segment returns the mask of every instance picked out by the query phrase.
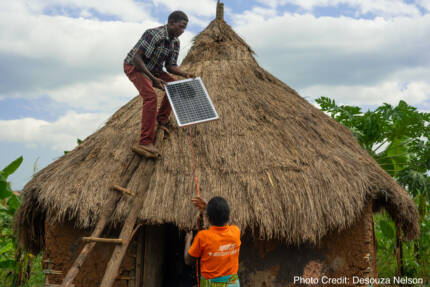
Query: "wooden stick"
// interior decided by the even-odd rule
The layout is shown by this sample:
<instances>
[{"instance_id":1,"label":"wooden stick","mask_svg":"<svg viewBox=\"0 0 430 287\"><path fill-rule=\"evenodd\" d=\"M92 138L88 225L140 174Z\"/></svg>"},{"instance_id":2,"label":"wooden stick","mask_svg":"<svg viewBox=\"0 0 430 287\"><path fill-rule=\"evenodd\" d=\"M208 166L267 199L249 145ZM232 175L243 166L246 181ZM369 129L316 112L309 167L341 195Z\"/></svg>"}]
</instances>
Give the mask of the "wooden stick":
<instances>
[{"instance_id":1,"label":"wooden stick","mask_svg":"<svg viewBox=\"0 0 430 287\"><path fill-rule=\"evenodd\" d=\"M111 238L106 238L88 237L82 237L82 240L86 242L94 242L109 243L122 244L125 242L121 239Z\"/></svg>"},{"instance_id":2,"label":"wooden stick","mask_svg":"<svg viewBox=\"0 0 430 287\"><path fill-rule=\"evenodd\" d=\"M402 234L401 225L398 223L396 223L396 251L397 271L397 276L403 276L404 272L404 264L403 255Z\"/></svg>"},{"instance_id":3,"label":"wooden stick","mask_svg":"<svg viewBox=\"0 0 430 287\"><path fill-rule=\"evenodd\" d=\"M60 275L64 274L62 273L64 272L55 270L48 269L46 269L42 271L44 274Z\"/></svg>"},{"instance_id":4,"label":"wooden stick","mask_svg":"<svg viewBox=\"0 0 430 287\"><path fill-rule=\"evenodd\" d=\"M130 195L131 196L135 196L135 193L129 190L118 185L114 184L112 187L113 190L121 192L124 194Z\"/></svg>"},{"instance_id":5,"label":"wooden stick","mask_svg":"<svg viewBox=\"0 0 430 287\"><path fill-rule=\"evenodd\" d=\"M128 276L119 276L115 279L118 280L132 280L135 278Z\"/></svg>"},{"instance_id":6,"label":"wooden stick","mask_svg":"<svg viewBox=\"0 0 430 287\"><path fill-rule=\"evenodd\" d=\"M136 255L136 265L135 274L136 280L135 287L140 287L141 285L143 270L143 259L144 245L144 241L145 237L144 236L144 232L143 228L139 230L138 237L138 243Z\"/></svg>"}]
</instances>

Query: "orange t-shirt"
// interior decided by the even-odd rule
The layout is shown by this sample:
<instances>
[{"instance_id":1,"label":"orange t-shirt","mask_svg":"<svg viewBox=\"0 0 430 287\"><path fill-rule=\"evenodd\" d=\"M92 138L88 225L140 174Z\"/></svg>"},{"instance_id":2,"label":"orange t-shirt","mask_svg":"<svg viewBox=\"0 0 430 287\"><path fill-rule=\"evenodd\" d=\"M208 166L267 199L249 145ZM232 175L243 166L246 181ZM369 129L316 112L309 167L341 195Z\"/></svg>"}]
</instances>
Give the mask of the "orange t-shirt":
<instances>
[{"instance_id":1,"label":"orange t-shirt","mask_svg":"<svg viewBox=\"0 0 430 287\"><path fill-rule=\"evenodd\" d=\"M236 274L238 270L239 252L241 243L240 238L240 229L234 225L226 225L222 227L216 226L212 226L207 230L203 230L198 232L188 252L192 257L199 258L200 256L201 274L206 280L228 275Z\"/></svg>"}]
</instances>

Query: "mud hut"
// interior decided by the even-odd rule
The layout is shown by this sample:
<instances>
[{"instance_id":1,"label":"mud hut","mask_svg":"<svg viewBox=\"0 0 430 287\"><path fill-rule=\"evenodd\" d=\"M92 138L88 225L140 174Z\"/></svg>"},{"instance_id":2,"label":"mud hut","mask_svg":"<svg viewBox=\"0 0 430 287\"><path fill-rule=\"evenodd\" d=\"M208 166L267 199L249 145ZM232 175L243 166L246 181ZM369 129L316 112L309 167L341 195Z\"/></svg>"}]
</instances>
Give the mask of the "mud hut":
<instances>
[{"instance_id":1,"label":"mud hut","mask_svg":"<svg viewBox=\"0 0 430 287\"><path fill-rule=\"evenodd\" d=\"M406 239L418 238L417 208L409 196L375 161L357 142L349 130L329 117L299 96L297 92L257 65L252 50L223 19L222 4L218 4L217 18L203 31L195 37L193 45L181 66L202 78L220 116L220 120L184 129L174 128L169 136L156 139L163 156L157 161L142 159L135 170L129 172L126 167L137 157L129 148L137 143L140 127L141 99L137 96L116 112L102 128L87 138L76 148L36 174L24 188L22 205L16 218L16 227L21 245L34 253L43 252L48 284L59 284L83 245L81 237L90 234L106 204L113 195L110 185L128 177L126 189L143 194L138 221L142 226L127 251L114 286L135 286L143 280L146 286L182 286L186 280L182 260L183 232L194 227L196 212L191 203L194 190L193 167L188 133L192 131L202 197L207 198L217 195L227 198L232 208L231 221L242 229L242 245L240 253L240 276L242 286L286 286L294 282L294 276L313 277L376 276L376 245L372 213L382 208L386 209L401 228ZM75 286L99 286L112 250L112 244L98 243L74 281ZM116 237L134 199L124 197L118 204L102 237ZM149 176L144 170L150 163L155 166Z\"/></svg>"}]
</instances>

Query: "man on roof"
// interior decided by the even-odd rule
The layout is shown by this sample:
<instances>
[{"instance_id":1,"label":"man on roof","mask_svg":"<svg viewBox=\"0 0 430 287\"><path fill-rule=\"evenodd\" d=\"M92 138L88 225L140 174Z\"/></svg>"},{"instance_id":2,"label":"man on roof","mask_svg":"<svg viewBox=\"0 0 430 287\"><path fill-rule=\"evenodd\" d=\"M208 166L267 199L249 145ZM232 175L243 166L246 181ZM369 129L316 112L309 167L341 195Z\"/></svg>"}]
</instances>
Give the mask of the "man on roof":
<instances>
[{"instance_id":1,"label":"man on roof","mask_svg":"<svg viewBox=\"0 0 430 287\"><path fill-rule=\"evenodd\" d=\"M206 211L210 226L208 230L202 230L198 232L191 245L193 237L192 232L187 233L185 241L184 260L187 265L191 265L195 259L200 258L200 266L201 270L200 285L202 287L220 286L231 287L239 287L240 285L237 273L239 264L239 251L241 243L240 238L240 229L234 225L228 225L230 210L228 203L223 197L215 197L210 200L207 205L201 198L197 197L193 199L194 205Z\"/></svg>"},{"instance_id":2,"label":"man on roof","mask_svg":"<svg viewBox=\"0 0 430 287\"><path fill-rule=\"evenodd\" d=\"M124 71L133 84L134 84L143 100L141 126L141 132L139 144L135 149L142 150L156 155L160 154L154 145L155 127L157 121L158 127L165 129L171 112L171 108L166 94L164 94L160 107L157 114L157 96L153 88L163 89L166 82L176 81L174 78L163 70L163 65L169 73L188 78L192 78L196 76L183 71L177 66L177 62L180 46L179 36L183 33L187 26L188 22L188 17L183 11L175 11L170 14L166 25L146 30L124 60Z\"/></svg>"}]
</instances>

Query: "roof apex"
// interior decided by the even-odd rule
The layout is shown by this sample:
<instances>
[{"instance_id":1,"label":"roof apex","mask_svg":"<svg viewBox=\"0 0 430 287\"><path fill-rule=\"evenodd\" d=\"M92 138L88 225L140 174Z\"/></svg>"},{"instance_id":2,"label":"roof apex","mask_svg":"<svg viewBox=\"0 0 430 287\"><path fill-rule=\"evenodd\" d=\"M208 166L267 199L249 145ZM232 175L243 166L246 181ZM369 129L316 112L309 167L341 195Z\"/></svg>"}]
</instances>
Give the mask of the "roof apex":
<instances>
[{"instance_id":1,"label":"roof apex","mask_svg":"<svg viewBox=\"0 0 430 287\"><path fill-rule=\"evenodd\" d=\"M224 20L224 3L221 3L220 0L217 1L216 15L216 19L220 20Z\"/></svg>"}]
</instances>

